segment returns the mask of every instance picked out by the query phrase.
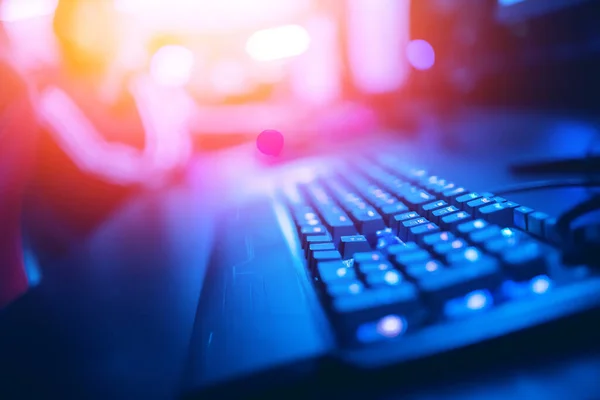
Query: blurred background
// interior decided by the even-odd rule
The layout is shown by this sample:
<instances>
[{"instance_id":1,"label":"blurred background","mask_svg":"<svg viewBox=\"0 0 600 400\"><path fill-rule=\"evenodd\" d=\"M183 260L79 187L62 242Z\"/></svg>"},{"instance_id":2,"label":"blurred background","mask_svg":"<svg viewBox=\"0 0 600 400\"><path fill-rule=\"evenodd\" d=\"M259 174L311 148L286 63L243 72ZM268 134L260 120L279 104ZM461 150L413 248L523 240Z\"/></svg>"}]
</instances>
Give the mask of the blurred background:
<instances>
[{"instance_id":1,"label":"blurred background","mask_svg":"<svg viewBox=\"0 0 600 400\"><path fill-rule=\"evenodd\" d=\"M286 143L282 161L383 132L392 132L397 140L417 136L435 125L444 127L440 141L448 147L478 146L478 140L492 140L490 135L466 133L463 124L479 119L482 114L463 110L481 106L515 110L550 110L567 115L595 116L600 106L600 81L594 78L600 66L600 26L597 22L599 1L581 0L219 0L0 0L0 61L4 64L1 100L8 104L19 98L28 100L28 106L12 112L12 121L28 121L38 128L19 129L23 138L30 130L37 147L31 182L34 205L26 215L33 220L50 220L52 238L67 224L73 239L90 230L112 209L140 187L159 187L185 171L191 160L218 150L253 142L263 129L277 129L284 133ZM593 130L580 123L560 123L558 147L563 151L567 142L586 145ZM522 125L518 141L524 141L530 128L543 123L535 118ZM500 123L492 124L500 137L506 134L496 110ZM460 116L463 125L453 131L447 127ZM19 95L6 90L18 87ZM229 166L237 171L244 163Z\"/></svg>"},{"instance_id":2,"label":"blurred background","mask_svg":"<svg viewBox=\"0 0 600 400\"><path fill-rule=\"evenodd\" d=\"M284 130L293 141L341 126L346 135L373 130L373 124L393 129L410 123L416 102L550 107L589 110L599 102L584 72L598 69L599 29L591 11L596 2L581 0L333 0L247 1L141 0L2 0L0 11L2 26L2 52L29 83L40 103L39 109L54 109L59 101L49 88L56 87L67 93L106 140L121 142L141 148L152 137L160 142L160 164L170 165L190 152L189 146L203 149L226 146L253 137L265 128ZM124 132L149 130L148 125L173 124L175 120L191 139L156 139L160 133ZM63 141L81 142L62 132Z\"/></svg>"}]
</instances>

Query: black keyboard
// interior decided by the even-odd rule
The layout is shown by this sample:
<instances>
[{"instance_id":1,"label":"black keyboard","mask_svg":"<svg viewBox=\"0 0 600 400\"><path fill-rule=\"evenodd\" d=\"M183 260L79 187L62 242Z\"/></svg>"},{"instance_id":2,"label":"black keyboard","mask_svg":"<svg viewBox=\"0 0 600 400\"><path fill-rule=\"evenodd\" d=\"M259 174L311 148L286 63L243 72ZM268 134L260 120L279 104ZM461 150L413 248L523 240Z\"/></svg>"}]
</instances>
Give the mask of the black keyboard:
<instances>
[{"instance_id":1,"label":"black keyboard","mask_svg":"<svg viewBox=\"0 0 600 400\"><path fill-rule=\"evenodd\" d=\"M542 296L555 285L549 260L557 254L554 218L488 192L478 193L423 170L409 167L394 159L383 157L376 161L353 162L331 173L286 191L285 196L297 228L309 273L335 328L341 343L346 346L363 345L416 332L425 327L452 319L470 317L502 304L533 296Z\"/></svg>"}]
</instances>

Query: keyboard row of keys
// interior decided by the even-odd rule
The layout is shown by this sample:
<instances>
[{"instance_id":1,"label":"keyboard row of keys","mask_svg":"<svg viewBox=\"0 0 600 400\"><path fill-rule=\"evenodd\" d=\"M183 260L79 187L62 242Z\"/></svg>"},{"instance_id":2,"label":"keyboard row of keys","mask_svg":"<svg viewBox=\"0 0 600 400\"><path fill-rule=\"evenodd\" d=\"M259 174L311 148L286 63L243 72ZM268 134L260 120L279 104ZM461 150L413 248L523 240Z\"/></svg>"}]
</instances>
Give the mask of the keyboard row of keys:
<instances>
[{"instance_id":1,"label":"keyboard row of keys","mask_svg":"<svg viewBox=\"0 0 600 400\"><path fill-rule=\"evenodd\" d=\"M551 217L547 214L525 207L489 192L478 193L469 191L447 180L434 176L428 176L426 171L407 167L390 157L383 157L379 160L383 170L371 175L375 179L387 179L393 181L395 186L410 183L437 195L437 201L423 206L424 216L439 224L437 217L448 212L439 210L452 206L451 212L459 210L467 212L475 218L481 218L492 223L504 226L513 226L526 231L553 244L558 244L560 240L556 231L556 219ZM437 210L436 215L432 214Z\"/></svg>"}]
</instances>

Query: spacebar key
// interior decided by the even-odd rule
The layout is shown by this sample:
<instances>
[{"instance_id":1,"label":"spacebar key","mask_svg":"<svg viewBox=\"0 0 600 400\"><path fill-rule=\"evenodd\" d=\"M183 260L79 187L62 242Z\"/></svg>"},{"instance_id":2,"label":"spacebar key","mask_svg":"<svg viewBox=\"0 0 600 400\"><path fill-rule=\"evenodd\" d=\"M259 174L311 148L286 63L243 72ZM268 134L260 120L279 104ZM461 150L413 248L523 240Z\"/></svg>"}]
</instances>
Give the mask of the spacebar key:
<instances>
[{"instance_id":1,"label":"spacebar key","mask_svg":"<svg viewBox=\"0 0 600 400\"><path fill-rule=\"evenodd\" d=\"M484 257L481 261L462 265L455 265L444 269L435 274L431 274L420 281L418 285L425 300L431 306L436 308L442 306L446 301L463 296L473 291L485 289L492 290L496 289L502 282L502 275L500 265L496 259L489 257Z\"/></svg>"},{"instance_id":2,"label":"spacebar key","mask_svg":"<svg viewBox=\"0 0 600 400\"><path fill-rule=\"evenodd\" d=\"M404 333L409 328L421 324L426 315L426 310L420 301L417 288L413 284L407 282L395 287L385 287L377 289L369 289L361 293L334 298L331 304L333 317L342 340L347 343L360 344L397 336Z\"/></svg>"}]
</instances>

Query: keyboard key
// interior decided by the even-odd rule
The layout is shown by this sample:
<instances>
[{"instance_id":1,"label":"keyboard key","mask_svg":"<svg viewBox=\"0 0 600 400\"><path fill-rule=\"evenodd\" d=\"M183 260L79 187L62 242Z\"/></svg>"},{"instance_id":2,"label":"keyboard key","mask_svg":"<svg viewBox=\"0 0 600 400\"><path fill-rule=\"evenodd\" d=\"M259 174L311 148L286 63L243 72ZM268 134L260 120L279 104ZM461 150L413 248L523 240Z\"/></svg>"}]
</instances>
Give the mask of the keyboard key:
<instances>
[{"instance_id":1,"label":"keyboard key","mask_svg":"<svg viewBox=\"0 0 600 400\"><path fill-rule=\"evenodd\" d=\"M372 252L356 253L354 255L354 261L359 267L363 263L371 263L375 262L376 263L381 262L386 260L385 256L381 252L377 251L370 251Z\"/></svg>"},{"instance_id":2,"label":"keyboard key","mask_svg":"<svg viewBox=\"0 0 600 400\"><path fill-rule=\"evenodd\" d=\"M444 180L438 176L432 175L433 176L424 177L420 182L419 180L419 185L427 187L432 185L439 184L440 180Z\"/></svg>"},{"instance_id":3,"label":"keyboard key","mask_svg":"<svg viewBox=\"0 0 600 400\"><path fill-rule=\"evenodd\" d=\"M446 258L448 263L454 265L459 264L461 265L469 263L475 263L480 261L484 256L481 251L474 247L468 247L466 248L461 248L460 250L449 253Z\"/></svg>"},{"instance_id":4,"label":"keyboard key","mask_svg":"<svg viewBox=\"0 0 600 400\"><path fill-rule=\"evenodd\" d=\"M481 219L476 219L478 220L471 221L464 223L460 224L456 227L456 231L461 235L465 235L469 234L474 231L486 228L489 224L485 221Z\"/></svg>"},{"instance_id":5,"label":"keyboard key","mask_svg":"<svg viewBox=\"0 0 600 400\"><path fill-rule=\"evenodd\" d=\"M336 216L328 215L324 215L324 223L328 228L333 238L334 242L338 242L342 236L346 236L355 235L357 231L352 222L353 221L348 220L346 216L340 215Z\"/></svg>"},{"instance_id":6,"label":"keyboard key","mask_svg":"<svg viewBox=\"0 0 600 400\"><path fill-rule=\"evenodd\" d=\"M443 193L443 192L454 188L458 186L457 185L448 181L444 179L440 179L435 182L426 185L426 189L432 192L432 193L439 194Z\"/></svg>"},{"instance_id":7,"label":"keyboard key","mask_svg":"<svg viewBox=\"0 0 600 400\"><path fill-rule=\"evenodd\" d=\"M313 260L314 260L313 256L315 252L326 251L332 251L336 250L336 249L335 245L331 242L326 242L322 243L316 243L310 244L310 245L307 249L307 259L309 267L311 267L311 272L313 269Z\"/></svg>"},{"instance_id":8,"label":"keyboard key","mask_svg":"<svg viewBox=\"0 0 600 400\"><path fill-rule=\"evenodd\" d=\"M432 223L425 224L419 225L409 229L407 240L416 242L419 244L423 244L423 238L429 234L440 231L440 228L436 224Z\"/></svg>"},{"instance_id":9,"label":"keyboard key","mask_svg":"<svg viewBox=\"0 0 600 400\"><path fill-rule=\"evenodd\" d=\"M432 202L436 200L434 196L421 189L413 188L403 196L404 201L410 208L417 209L421 211L423 205Z\"/></svg>"},{"instance_id":10,"label":"keyboard key","mask_svg":"<svg viewBox=\"0 0 600 400\"><path fill-rule=\"evenodd\" d=\"M465 211L461 211L441 218L440 224L444 229L453 231L456 226L467 221L471 220L471 215Z\"/></svg>"},{"instance_id":11,"label":"keyboard key","mask_svg":"<svg viewBox=\"0 0 600 400\"><path fill-rule=\"evenodd\" d=\"M423 249L414 242L408 242L406 243L396 244L391 246L387 249L388 257L391 259L395 258L397 255L410 253Z\"/></svg>"},{"instance_id":12,"label":"keyboard key","mask_svg":"<svg viewBox=\"0 0 600 400\"><path fill-rule=\"evenodd\" d=\"M504 198L499 196L496 196L492 198L492 200L498 203L502 203L507 202L507 199Z\"/></svg>"},{"instance_id":13,"label":"keyboard key","mask_svg":"<svg viewBox=\"0 0 600 400\"><path fill-rule=\"evenodd\" d=\"M546 219L551 218L548 214L541 212L533 212L527 216L527 228L528 232L540 237L544 237L544 223Z\"/></svg>"},{"instance_id":14,"label":"keyboard key","mask_svg":"<svg viewBox=\"0 0 600 400\"><path fill-rule=\"evenodd\" d=\"M393 233L398 234L398 231L402 222L406 221L420 217L418 213L417 213L413 211L405 213L399 214L398 214L392 217L392 222L391 220L390 228L392 229Z\"/></svg>"},{"instance_id":15,"label":"keyboard key","mask_svg":"<svg viewBox=\"0 0 600 400\"><path fill-rule=\"evenodd\" d=\"M435 307L443 306L445 301L463 296L476 290L487 289L495 289L501 284L502 280L501 270L497 261L490 257L484 257L480 262L470 262L463 266L456 266L452 268L443 268L438 273L429 275L417 282L422 294L428 303Z\"/></svg>"},{"instance_id":16,"label":"keyboard key","mask_svg":"<svg viewBox=\"0 0 600 400\"><path fill-rule=\"evenodd\" d=\"M357 296L338 297L332 303L332 310L334 322L338 329L342 343L369 343L387 338L391 338L401 335L407 330L420 325L427 313L420 300L416 288L411 284L407 282L394 287L385 287L369 289Z\"/></svg>"},{"instance_id":17,"label":"keyboard key","mask_svg":"<svg viewBox=\"0 0 600 400\"><path fill-rule=\"evenodd\" d=\"M459 211L455 206L450 206L432 211L432 219L431 217L432 222L438 223L439 224L442 217L443 219L443 217Z\"/></svg>"},{"instance_id":18,"label":"keyboard key","mask_svg":"<svg viewBox=\"0 0 600 400\"><path fill-rule=\"evenodd\" d=\"M304 250L305 254L305 258L309 259L309 250L311 245L318 244L326 244L330 246L328 247L334 246L332 242L331 243L332 239L331 237L328 233L327 235L315 236L310 236L306 238L306 244Z\"/></svg>"},{"instance_id":19,"label":"keyboard key","mask_svg":"<svg viewBox=\"0 0 600 400\"><path fill-rule=\"evenodd\" d=\"M512 228L509 227L501 229L500 233L501 233L502 237L507 238L517 239L521 239L530 237L530 236L521 231L520 231L515 228Z\"/></svg>"},{"instance_id":20,"label":"keyboard key","mask_svg":"<svg viewBox=\"0 0 600 400\"><path fill-rule=\"evenodd\" d=\"M522 206L515 208L513 218L513 223L515 227L525 230L527 230L527 216L533 212L534 212L534 210L528 207Z\"/></svg>"},{"instance_id":21,"label":"keyboard key","mask_svg":"<svg viewBox=\"0 0 600 400\"><path fill-rule=\"evenodd\" d=\"M368 275L376 271L386 271L394 269L393 265L387 261L383 261L380 262L361 263L358 269L360 273L364 275Z\"/></svg>"},{"instance_id":22,"label":"keyboard key","mask_svg":"<svg viewBox=\"0 0 600 400\"><path fill-rule=\"evenodd\" d=\"M407 179L408 179L414 182L420 182L422 179L427 177L428 175L427 171L423 169L419 168L411 168L406 175Z\"/></svg>"},{"instance_id":23,"label":"keyboard key","mask_svg":"<svg viewBox=\"0 0 600 400\"><path fill-rule=\"evenodd\" d=\"M421 262L426 262L432 259L431 255L425 250L421 249L416 251L408 253L400 254L396 255L396 257L392 260L395 265L404 270L408 265Z\"/></svg>"},{"instance_id":24,"label":"keyboard key","mask_svg":"<svg viewBox=\"0 0 600 400\"><path fill-rule=\"evenodd\" d=\"M524 235L519 233L512 236L504 236L484 242L484 246L486 251L493 254L499 254L503 252L507 251L521 245L521 244L530 240L530 238Z\"/></svg>"},{"instance_id":25,"label":"keyboard key","mask_svg":"<svg viewBox=\"0 0 600 400\"><path fill-rule=\"evenodd\" d=\"M341 254L336 250L325 250L323 251L314 251L312 254L311 264L310 265L311 271L315 271L318 263L326 261L334 261L342 259Z\"/></svg>"},{"instance_id":26,"label":"keyboard key","mask_svg":"<svg viewBox=\"0 0 600 400\"><path fill-rule=\"evenodd\" d=\"M402 242L395 234L391 232L391 228L378 232L376 241L375 246L377 250L387 255L389 247L399 244L402 244Z\"/></svg>"},{"instance_id":27,"label":"keyboard key","mask_svg":"<svg viewBox=\"0 0 600 400\"><path fill-rule=\"evenodd\" d=\"M458 197L467 193L466 189L462 187L457 187L459 188L455 188L447 190L442 193L442 195L449 204L457 205L456 200Z\"/></svg>"},{"instance_id":28,"label":"keyboard key","mask_svg":"<svg viewBox=\"0 0 600 400\"><path fill-rule=\"evenodd\" d=\"M469 236L469 241L477 245L480 245L489 240L500 238L502 237L501 228L496 225L491 225L483 229L472 232Z\"/></svg>"},{"instance_id":29,"label":"keyboard key","mask_svg":"<svg viewBox=\"0 0 600 400\"><path fill-rule=\"evenodd\" d=\"M340 241L339 250L342 255L342 259L349 259L353 257L355 253L366 252L370 251L371 248L365 236L359 235L352 236L342 236Z\"/></svg>"},{"instance_id":30,"label":"keyboard key","mask_svg":"<svg viewBox=\"0 0 600 400\"><path fill-rule=\"evenodd\" d=\"M474 193L470 193L458 196L455 200L455 204L458 209L464 210L468 202L475 200L482 197L482 196L477 193L473 192Z\"/></svg>"},{"instance_id":31,"label":"keyboard key","mask_svg":"<svg viewBox=\"0 0 600 400\"><path fill-rule=\"evenodd\" d=\"M306 206L301 206L293 211L294 220L296 221L297 225L302 226L308 225L312 226L320 224L319 218L316 212L312 207Z\"/></svg>"},{"instance_id":32,"label":"keyboard key","mask_svg":"<svg viewBox=\"0 0 600 400\"><path fill-rule=\"evenodd\" d=\"M402 284L392 288L369 289L356 296L343 296L335 298L332 304L332 309L335 313L342 314L355 314L358 323L377 320L379 318L392 313L400 314L401 315L414 313L422 308L419 299L417 290L415 286L407 282L403 282Z\"/></svg>"},{"instance_id":33,"label":"keyboard key","mask_svg":"<svg viewBox=\"0 0 600 400\"><path fill-rule=\"evenodd\" d=\"M370 207L364 210L356 210L350 211L350 215L352 219L355 223L358 230L362 235L367 236L374 235L378 231L383 229L386 227L384 222L382 218L375 210Z\"/></svg>"},{"instance_id":34,"label":"keyboard key","mask_svg":"<svg viewBox=\"0 0 600 400\"><path fill-rule=\"evenodd\" d=\"M320 221L318 215L314 219L314 221L303 218L304 212L301 210L306 210L308 207L302 207L299 209L289 209L295 226L299 231L301 227L308 226L320 225Z\"/></svg>"},{"instance_id":35,"label":"keyboard key","mask_svg":"<svg viewBox=\"0 0 600 400\"><path fill-rule=\"evenodd\" d=\"M344 297L361 294L365 289L364 284L357 280L338 280L327 284L326 288L326 292L332 297Z\"/></svg>"},{"instance_id":36,"label":"keyboard key","mask_svg":"<svg viewBox=\"0 0 600 400\"><path fill-rule=\"evenodd\" d=\"M403 283L404 279L400 273L395 270L391 269L386 271L373 271L366 275L365 282L371 287L391 286L395 286L399 285Z\"/></svg>"},{"instance_id":37,"label":"keyboard key","mask_svg":"<svg viewBox=\"0 0 600 400\"><path fill-rule=\"evenodd\" d=\"M398 202L393 204L382 207L380 211L383 218L387 225L391 226L393 217L398 214L404 213L409 211L409 209L403 202Z\"/></svg>"},{"instance_id":38,"label":"keyboard key","mask_svg":"<svg viewBox=\"0 0 600 400\"><path fill-rule=\"evenodd\" d=\"M481 208L491 204L495 202L491 198L487 197L481 197L481 198L467 202L464 206L464 210L471 213L472 214L478 216L478 210Z\"/></svg>"},{"instance_id":39,"label":"keyboard key","mask_svg":"<svg viewBox=\"0 0 600 400\"><path fill-rule=\"evenodd\" d=\"M433 252L435 255L444 259L448 256L448 254L468 247L468 243L462 239L456 239L450 242L444 242L436 244L433 248Z\"/></svg>"},{"instance_id":40,"label":"keyboard key","mask_svg":"<svg viewBox=\"0 0 600 400\"><path fill-rule=\"evenodd\" d=\"M408 241L409 230L414 227L426 224L430 222L426 219L421 217L422 218L418 218L402 222L399 227L397 235L400 239L405 242Z\"/></svg>"},{"instance_id":41,"label":"keyboard key","mask_svg":"<svg viewBox=\"0 0 600 400\"><path fill-rule=\"evenodd\" d=\"M435 246L437 244L448 242L454 240L456 236L450 232L441 232L425 236L422 241L422 245L429 247Z\"/></svg>"},{"instance_id":42,"label":"keyboard key","mask_svg":"<svg viewBox=\"0 0 600 400\"><path fill-rule=\"evenodd\" d=\"M506 202L502 203L495 203L479 209L479 216L484 219L492 223L501 225L506 226L512 225L514 218L514 209L518 207L519 205L513 202Z\"/></svg>"},{"instance_id":43,"label":"keyboard key","mask_svg":"<svg viewBox=\"0 0 600 400\"><path fill-rule=\"evenodd\" d=\"M444 268L443 264L436 260L428 260L430 261L418 262L412 263L405 266L404 271L409 278L416 281L420 280L425 279L431 274L437 273Z\"/></svg>"},{"instance_id":44,"label":"keyboard key","mask_svg":"<svg viewBox=\"0 0 600 400\"><path fill-rule=\"evenodd\" d=\"M344 263L340 261L333 261L329 262L320 262L317 266L317 270L316 275L319 277L320 281L326 284L330 284L334 282L338 282L341 280L356 280L356 273L354 269L348 266Z\"/></svg>"},{"instance_id":45,"label":"keyboard key","mask_svg":"<svg viewBox=\"0 0 600 400\"><path fill-rule=\"evenodd\" d=\"M365 197L367 201L371 203L377 210L381 214L384 208L392 206L401 203L397 198L390 193L383 189L378 185L364 180L360 180L362 181L354 185Z\"/></svg>"},{"instance_id":46,"label":"keyboard key","mask_svg":"<svg viewBox=\"0 0 600 400\"><path fill-rule=\"evenodd\" d=\"M447 202L443 200L439 200L434 202L425 204L422 207L423 215L427 218L431 218L432 216L432 211L448 206Z\"/></svg>"},{"instance_id":47,"label":"keyboard key","mask_svg":"<svg viewBox=\"0 0 600 400\"><path fill-rule=\"evenodd\" d=\"M509 277L516 281L528 280L537 276L546 274L548 263L544 248L536 242L530 242L506 251L502 256L502 263Z\"/></svg>"},{"instance_id":48,"label":"keyboard key","mask_svg":"<svg viewBox=\"0 0 600 400\"><path fill-rule=\"evenodd\" d=\"M305 226L301 227L300 232L300 238L302 245L303 250L306 246L308 236L322 236L325 234L329 235L325 227L321 225L317 225L315 226Z\"/></svg>"}]
</instances>

